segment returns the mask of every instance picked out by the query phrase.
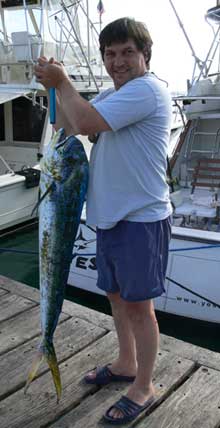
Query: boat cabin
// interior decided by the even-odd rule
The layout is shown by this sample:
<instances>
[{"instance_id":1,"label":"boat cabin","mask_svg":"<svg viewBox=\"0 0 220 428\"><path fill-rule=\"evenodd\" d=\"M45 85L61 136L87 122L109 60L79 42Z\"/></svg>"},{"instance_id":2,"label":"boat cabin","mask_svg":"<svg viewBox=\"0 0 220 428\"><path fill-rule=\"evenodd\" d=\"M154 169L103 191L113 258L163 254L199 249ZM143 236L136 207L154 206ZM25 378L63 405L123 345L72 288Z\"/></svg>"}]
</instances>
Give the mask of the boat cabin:
<instances>
[{"instance_id":1,"label":"boat cabin","mask_svg":"<svg viewBox=\"0 0 220 428\"><path fill-rule=\"evenodd\" d=\"M195 57L195 62L194 71L191 82L188 82L188 88L187 95L176 97L175 101L179 106L187 120L186 125L175 148L170 164L172 171L172 175L175 179L176 184L175 189L171 189L171 199L174 209L173 221L175 226L181 226L193 229L197 229L206 230L214 232L220 232L220 87L219 54L220 45L219 41L220 27L220 4L206 11L206 19L213 28L213 40L204 61L199 60L193 50L192 52ZM217 72L212 72L211 66L217 66Z\"/></svg>"},{"instance_id":2,"label":"boat cabin","mask_svg":"<svg viewBox=\"0 0 220 428\"><path fill-rule=\"evenodd\" d=\"M44 138L46 130L45 127L45 122L47 114L47 97L36 97L34 105L32 99L27 96L19 96L16 98L16 93L5 93L5 98L1 93L1 101L5 101L0 104L0 175L7 173L10 170L17 171L37 164L39 160L38 158Z\"/></svg>"},{"instance_id":3,"label":"boat cabin","mask_svg":"<svg viewBox=\"0 0 220 428\"><path fill-rule=\"evenodd\" d=\"M12 226L12 225L24 222L35 218L37 214L32 212L38 198L40 173L39 168L39 159L45 142L49 140L51 133L51 126L49 125L47 111L47 98L44 96L37 96L34 101L29 95L24 92L24 96L21 96L21 92L1 92L0 101L0 202L0 231Z\"/></svg>"},{"instance_id":4,"label":"boat cabin","mask_svg":"<svg viewBox=\"0 0 220 428\"><path fill-rule=\"evenodd\" d=\"M220 146L220 112L218 117L212 119L201 117L188 121L186 128L183 132L178 143L171 161L172 169L172 175L176 180L175 190L170 195L174 210L173 219L174 225L213 231L220 231Z\"/></svg>"}]
</instances>

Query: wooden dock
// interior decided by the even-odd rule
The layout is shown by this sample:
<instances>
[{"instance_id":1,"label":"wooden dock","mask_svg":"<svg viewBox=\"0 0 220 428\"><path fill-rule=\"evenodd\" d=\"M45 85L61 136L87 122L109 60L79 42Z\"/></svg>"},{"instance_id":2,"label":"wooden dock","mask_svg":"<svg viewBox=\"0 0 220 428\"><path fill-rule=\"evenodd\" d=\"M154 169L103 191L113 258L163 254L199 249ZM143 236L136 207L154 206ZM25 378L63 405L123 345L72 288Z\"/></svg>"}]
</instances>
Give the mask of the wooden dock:
<instances>
[{"instance_id":1,"label":"wooden dock","mask_svg":"<svg viewBox=\"0 0 220 428\"><path fill-rule=\"evenodd\" d=\"M35 289L1 276L0 278L0 428L41 428L45 427L62 428L94 428L108 425L101 422L101 418L106 409L122 394L126 393L128 386L122 383L100 387L83 384L82 377L88 370L99 364L109 363L117 353L116 338L112 318L68 301L64 302L63 311L55 335L55 345L59 362L63 387L61 402L57 405L54 387L51 375L46 365L41 366L38 378L31 384L28 393L24 396L24 388L27 372L30 367L39 339L40 331L39 292ZM143 413L135 424L136 428L220 428L220 354L162 335L161 343L154 374L154 382L157 393L157 399L147 413ZM135 426L128 423L126 427Z\"/></svg>"}]
</instances>

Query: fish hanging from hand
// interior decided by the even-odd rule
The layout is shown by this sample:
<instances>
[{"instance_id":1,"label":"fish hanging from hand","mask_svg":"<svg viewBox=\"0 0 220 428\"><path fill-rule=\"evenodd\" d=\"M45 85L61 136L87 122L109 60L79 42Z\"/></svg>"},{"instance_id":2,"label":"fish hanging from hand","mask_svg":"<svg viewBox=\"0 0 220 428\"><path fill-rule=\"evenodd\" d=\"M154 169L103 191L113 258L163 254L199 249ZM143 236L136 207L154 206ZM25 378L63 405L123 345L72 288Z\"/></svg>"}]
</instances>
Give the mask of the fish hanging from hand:
<instances>
[{"instance_id":1,"label":"fish hanging from hand","mask_svg":"<svg viewBox=\"0 0 220 428\"><path fill-rule=\"evenodd\" d=\"M52 374L57 396L57 402L60 398L62 389L60 374L53 342L53 337L58 321L64 298L64 292L68 277L70 265L72 260L72 253L87 189L88 179L88 160L82 143L73 135L66 137L64 129L59 129L46 148L45 152L40 164L41 170L40 189L41 197L39 203L39 241L40 263L40 304L42 337L35 360L33 362L25 387L25 393L34 378L43 359L47 361Z\"/></svg>"}]
</instances>

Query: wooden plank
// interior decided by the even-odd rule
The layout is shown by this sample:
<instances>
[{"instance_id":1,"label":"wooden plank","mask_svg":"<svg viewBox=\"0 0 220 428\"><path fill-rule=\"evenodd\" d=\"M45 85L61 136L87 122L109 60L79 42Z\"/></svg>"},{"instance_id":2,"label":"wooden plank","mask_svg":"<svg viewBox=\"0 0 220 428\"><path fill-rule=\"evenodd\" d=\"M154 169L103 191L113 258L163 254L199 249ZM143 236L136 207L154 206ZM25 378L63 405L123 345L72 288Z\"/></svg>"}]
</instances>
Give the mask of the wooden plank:
<instances>
[{"instance_id":1,"label":"wooden plank","mask_svg":"<svg viewBox=\"0 0 220 428\"><path fill-rule=\"evenodd\" d=\"M117 353L116 344L116 338L114 333L109 333L97 341L60 365L60 369L63 388L63 394L60 402L57 406L54 386L52 381L51 374L47 373L36 379L31 385L27 394L24 396L23 389L18 391L1 401L0 406L0 428L19 428L25 426L25 428L37 428L46 426L50 421L54 421L65 412L77 405L85 396L99 389L94 385L87 385L82 382L82 378L87 371L98 364L108 363L111 359L116 357Z\"/></svg>"},{"instance_id":2,"label":"wooden plank","mask_svg":"<svg viewBox=\"0 0 220 428\"><path fill-rule=\"evenodd\" d=\"M197 175L197 171L207 171L216 172L220 172L220 168L218 167L209 167L205 165L204 166L200 165L200 166L195 168L195 172L194 172L193 176L198 177L199 177L200 174ZM212 174L209 174L210 177L212 177Z\"/></svg>"},{"instance_id":3,"label":"wooden plank","mask_svg":"<svg viewBox=\"0 0 220 428\"><path fill-rule=\"evenodd\" d=\"M200 175L200 173L196 175L195 178L196 180L199 179L203 178L213 180L220 180L220 174L219 176L217 175L214 176L213 174L205 174L201 173ZM198 181L194 182L199 186L200 182L196 182Z\"/></svg>"},{"instance_id":4,"label":"wooden plank","mask_svg":"<svg viewBox=\"0 0 220 428\"><path fill-rule=\"evenodd\" d=\"M84 306L81 306L70 301L64 300L63 308L62 311L72 316L76 316L77 317L93 323L96 325L106 329L107 331L114 330L114 323L112 317L88 308ZM21 283L0 275L0 287L14 294L24 297L39 303L40 301L39 290L32 288L31 287Z\"/></svg>"},{"instance_id":5,"label":"wooden plank","mask_svg":"<svg viewBox=\"0 0 220 428\"><path fill-rule=\"evenodd\" d=\"M92 396L90 396L83 401L76 409L74 409L61 418L56 422L50 426L54 428L68 428L72 427L83 428L94 428L100 426L99 423L103 415L106 411L122 394L126 393L128 386L121 384L112 384L105 387ZM159 352L154 373L154 382L157 392L156 401L162 400L162 397L164 397L189 375L194 368L194 364L191 362L172 355L166 352ZM133 426L128 424L126 427Z\"/></svg>"},{"instance_id":6,"label":"wooden plank","mask_svg":"<svg viewBox=\"0 0 220 428\"><path fill-rule=\"evenodd\" d=\"M20 313L28 309L37 305L37 303L35 303L30 300L14 295L7 293L5 296L0 299L0 322L15 316Z\"/></svg>"},{"instance_id":7,"label":"wooden plank","mask_svg":"<svg viewBox=\"0 0 220 428\"><path fill-rule=\"evenodd\" d=\"M3 290L5 289L0 288L0 296L2 296L9 293L7 292L9 291Z\"/></svg>"},{"instance_id":8,"label":"wooden plank","mask_svg":"<svg viewBox=\"0 0 220 428\"><path fill-rule=\"evenodd\" d=\"M1 382L0 395L0 399L8 395L18 389L24 386L26 379L27 371L30 367L36 353L39 342L39 337L36 338L13 350L4 355L0 359L0 376ZM92 342L105 334L105 330L88 323L83 320L72 318L60 324L55 331L54 344L59 362L63 361L75 354ZM44 363L39 369L38 374L41 374L49 369Z\"/></svg>"},{"instance_id":9,"label":"wooden plank","mask_svg":"<svg viewBox=\"0 0 220 428\"><path fill-rule=\"evenodd\" d=\"M147 417L139 424L138 423L137 428L187 428L191 427L196 428L215 428L219 426L220 422L220 408L219 404L220 388L220 373L212 369L209 369L202 366L188 380L151 414Z\"/></svg>"},{"instance_id":10,"label":"wooden plank","mask_svg":"<svg viewBox=\"0 0 220 428\"><path fill-rule=\"evenodd\" d=\"M39 306L33 308L18 315L8 320L4 321L0 324L0 355L1 355L16 347L39 335L41 330L40 325L40 317ZM68 318L68 315L64 314L61 314L60 321Z\"/></svg>"},{"instance_id":11,"label":"wooden plank","mask_svg":"<svg viewBox=\"0 0 220 428\"><path fill-rule=\"evenodd\" d=\"M104 328L108 331L115 330L114 322L112 316L107 315L103 313L95 311L95 310L87 308L78 304L65 300L64 303L63 308L63 312L64 312L72 316L83 319L97 326Z\"/></svg>"},{"instance_id":12,"label":"wooden plank","mask_svg":"<svg viewBox=\"0 0 220 428\"><path fill-rule=\"evenodd\" d=\"M4 276L0 275L0 286L1 288L10 292L17 295L27 298L36 302L39 303L40 299L39 292L39 290L33 288L25 284L16 281Z\"/></svg>"},{"instance_id":13,"label":"wooden plank","mask_svg":"<svg viewBox=\"0 0 220 428\"><path fill-rule=\"evenodd\" d=\"M204 365L210 368L213 368L220 371L220 353L212 351L174 338L160 334L160 348L169 352L176 355L180 355L184 358L190 359L195 362L199 365Z\"/></svg>"},{"instance_id":14,"label":"wooden plank","mask_svg":"<svg viewBox=\"0 0 220 428\"><path fill-rule=\"evenodd\" d=\"M201 164L203 163L208 164L206 163L216 164L220 163L220 159L212 158L202 158L204 159L199 159L199 161L197 161Z\"/></svg>"},{"instance_id":15,"label":"wooden plank","mask_svg":"<svg viewBox=\"0 0 220 428\"><path fill-rule=\"evenodd\" d=\"M193 182L190 184L194 187L208 187L206 188L212 187L216 187L219 185L216 183L214 183L210 181L211 182Z\"/></svg>"}]
</instances>

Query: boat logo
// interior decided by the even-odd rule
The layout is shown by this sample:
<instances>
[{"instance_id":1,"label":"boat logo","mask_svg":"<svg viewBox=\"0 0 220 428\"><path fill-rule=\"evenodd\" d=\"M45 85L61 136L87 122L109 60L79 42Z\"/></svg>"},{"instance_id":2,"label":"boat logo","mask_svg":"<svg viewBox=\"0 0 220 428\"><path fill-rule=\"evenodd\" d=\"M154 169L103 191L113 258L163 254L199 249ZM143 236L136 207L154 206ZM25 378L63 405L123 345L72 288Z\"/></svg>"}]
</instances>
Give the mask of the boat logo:
<instances>
[{"instance_id":1,"label":"boat logo","mask_svg":"<svg viewBox=\"0 0 220 428\"><path fill-rule=\"evenodd\" d=\"M79 227L78 234L75 241L74 246L73 252L72 265L74 265L74 268L82 269L87 270L85 269L97 270L96 265L96 233L94 229L81 223Z\"/></svg>"}]
</instances>

